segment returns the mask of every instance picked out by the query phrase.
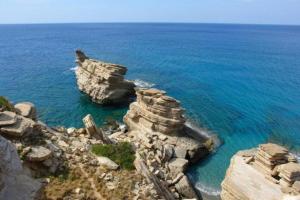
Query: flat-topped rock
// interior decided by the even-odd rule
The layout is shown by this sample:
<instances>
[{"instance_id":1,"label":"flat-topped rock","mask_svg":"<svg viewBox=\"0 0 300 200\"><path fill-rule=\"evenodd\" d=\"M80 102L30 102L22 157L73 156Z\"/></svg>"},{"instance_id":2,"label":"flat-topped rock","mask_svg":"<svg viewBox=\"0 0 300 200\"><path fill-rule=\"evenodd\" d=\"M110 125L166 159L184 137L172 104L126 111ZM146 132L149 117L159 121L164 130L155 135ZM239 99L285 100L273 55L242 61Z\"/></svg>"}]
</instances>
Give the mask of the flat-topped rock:
<instances>
[{"instance_id":1,"label":"flat-topped rock","mask_svg":"<svg viewBox=\"0 0 300 200\"><path fill-rule=\"evenodd\" d=\"M101 61L95 60L88 58L82 51L78 50L76 52L77 59L76 61L78 65L76 71L77 84L80 90L90 96L94 102L101 104L118 103L127 102L129 97L134 94L134 89L135 85L133 82L125 80L124 77L127 71L127 68L123 66L115 64L107 63Z\"/></svg>"},{"instance_id":2,"label":"flat-topped rock","mask_svg":"<svg viewBox=\"0 0 300 200\"><path fill-rule=\"evenodd\" d=\"M29 161L35 161L39 162L44 161L51 157L52 152L48 149L44 147L40 146L34 146L36 147L31 147L30 151L27 155L26 153L26 159Z\"/></svg>"},{"instance_id":3,"label":"flat-topped rock","mask_svg":"<svg viewBox=\"0 0 300 200\"><path fill-rule=\"evenodd\" d=\"M285 148L276 144L270 143L266 143L268 144L263 144L259 146L259 150L260 149L264 152L271 157L276 157L285 156L288 152L289 151Z\"/></svg>"},{"instance_id":4,"label":"flat-topped rock","mask_svg":"<svg viewBox=\"0 0 300 200\"><path fill-rule=\"evenodd\" d=\"M14 137L21 137L24 133L28 133L31 132L33 127L35 123L34 121L28 118L22 117L24 116L17 115L16 118L16 122L10 125L2 126L0 126L0 134L2 134ZM13 117L13 114L12 115Z\"/></svg>"},{"instance_id":5,"label":"flat-topped rock","mask_svg":"<svg viewBox=\"0 0 300 200\"><path fill-rule=\"evenodd\" d=\"M15 113L14 112L4 111L5 112L0 112L0 127L5 126L12 125L16 123L17 122L17 118Z\"/></svg>"},{"instance_id":6,"label":"flat-topped rock","mask_svg":"<svg viewBox=\"0 0 300 200\"><path fill-rule=\"evenodd\" d=\"M36 120L36 109L34 105L30 102L22 102L20 103L19 103L14 106L17 113L27 118L32 118L30 119Z\"/></svg>"}]
</instances>

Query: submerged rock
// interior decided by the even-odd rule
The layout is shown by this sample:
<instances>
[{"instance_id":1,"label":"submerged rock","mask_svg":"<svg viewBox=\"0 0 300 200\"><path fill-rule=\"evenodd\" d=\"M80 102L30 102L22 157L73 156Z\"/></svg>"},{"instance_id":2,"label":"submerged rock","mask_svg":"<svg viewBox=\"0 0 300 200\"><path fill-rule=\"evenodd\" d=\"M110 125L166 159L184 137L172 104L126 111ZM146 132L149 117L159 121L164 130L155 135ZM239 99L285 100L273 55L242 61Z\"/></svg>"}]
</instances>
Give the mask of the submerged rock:
<instances>
[{"instance_id":1,"label":"submerged rock","mask_svg":"<svg viewBox=\"0 0 300 200\"><path fill-rule=\"evenodd\" d=\"M269 200L300 199L299 183L300 179L300 164L295 162L295 160L289 161L290 154L287 149L278 145L269 143L267 144L260 145L257 150L245 151L238 152L237 154L232 157L230 166L227 171L224 181L222 183L222 189L221 196L222 200L238 200L242 199L253 200Z\"/></svg>"},{"instance_id":2,"label":"submerged rock","mask_svg":"<svg viewBox=\"0 0 300 200\"><path fill-rule=\"evenodd\" d=\"M124 79L124 75L127 73L127 68L123 66L115 64L106 63L88 58L82 51L78 50L76 52L77 59L76 61L78 65L76 71L77 84L80 90L90 96L94 102L101 104L117 103L126 102L128 101L129 96L134 94L134 90L135 84L132 82Z\"/></svg>"}]
</instances>

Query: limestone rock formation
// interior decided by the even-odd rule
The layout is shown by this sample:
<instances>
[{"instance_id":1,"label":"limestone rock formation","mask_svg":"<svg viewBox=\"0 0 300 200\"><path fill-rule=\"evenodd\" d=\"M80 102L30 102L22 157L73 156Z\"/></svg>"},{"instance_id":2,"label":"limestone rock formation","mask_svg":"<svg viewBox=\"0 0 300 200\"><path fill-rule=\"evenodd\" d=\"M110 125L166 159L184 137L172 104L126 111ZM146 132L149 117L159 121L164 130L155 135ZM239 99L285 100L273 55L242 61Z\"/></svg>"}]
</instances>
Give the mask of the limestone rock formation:
<instances>
[{"instance_id":1,"label":"limestone rock formation","mask_svg":"<svg viewBox=\"0 0 300 200\"><path fill-rule=\"evenodd\" d=\"M134 90L135 84L123 78L127 71L127 68L123 66L115 64L106 63L88 58L82 51L78 50L76 52L77 59L76 61L78 65L76 71L77 84L80 90L90 96L94 102L101 104L118 103L127 102L129 96L134 94Z\"/></svg>"},{"instance_id":2,"label":"limestone rock formation","mask_svg":"<svg viewBox=\"0 0 300 200\"><path fill-rule=\"evenodd\" d=\"M186 119L183 115L184 109L180 107L180 102L173 98L166 95L166 92L155 89L137 89L136 93L137 97L137 101L131 104L130 105L130 109L124 117L124 121L127 125L130 131L134 131L138 137L150 146L155 134L163 143L172 145L175 151L175 156L195 162L209 152L202 142L203 138L197 140L190 136L194 134L192 130L185 126Z\"/></svg>"},{"instance_id":3,"label":"limestone rock formation","mask_svg":"<svg viewBox=\"0 0 300 200\"><path fill-rule=\"evenodd\" d=\"M7 140L0 135L0 199L28 200L32 200L38 198L40 187L41 189L41 184L37 181L28 176L24 171L22 166L21 161L14 146Z\"/></svg>"},{"instance_id":4,"label":"limestone rock formation","mask_svg":"<svg viewBox=\"0 0 300 200\"><path fill-rule=\"evenodd\" d=\"M129 131L122 135L118 133L112 135L111 139L123 140L132 142L136 147L138 157L141 159L139 163L145 163L144 167L138 167L143 175L155 185L158 193L166 199L179 199L192 198L199 199L193 187L184 173L191 162L196 162L210 151L204 143L209 139L204 137L195 138L195 131L185 125L186 120L183 115L184 109L180 107L180 102L173 98L166 95L164 91L153 89L140 88L136 90L137 100L130 105L130 109L124 117L124 121L127 126ZM166 190L170 191L171 195L166 194ZM165 188L166 184L169 187Z\"/></svg>"},{"instance_id":5,"label":"limestone rock formation","mask_svg":"<svg viewBox=\"0 0 300 200\"><path fill-rule=\"evenodd\" d=\"M300 165L293 156L289 153L287 149L275 144L268 143L260 145L258 149L248 150L239 152L232 157L230 166L227 171L226 176L222 184L222 189L221 196L222 200L269 200L300 199Z\"/></svg>"}]
</instances>

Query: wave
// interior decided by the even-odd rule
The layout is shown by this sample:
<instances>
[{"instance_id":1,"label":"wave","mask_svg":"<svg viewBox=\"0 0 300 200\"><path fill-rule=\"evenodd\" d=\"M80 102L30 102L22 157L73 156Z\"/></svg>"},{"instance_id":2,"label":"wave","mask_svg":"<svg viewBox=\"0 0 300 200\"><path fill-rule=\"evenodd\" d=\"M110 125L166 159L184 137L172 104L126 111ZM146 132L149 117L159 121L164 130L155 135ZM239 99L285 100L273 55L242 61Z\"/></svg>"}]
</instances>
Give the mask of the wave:
<instances>
[{"instance_id":1,"label":"wave","mask_svg":"<svg viewBox=\"0 0 300 200\"><path fill-rule=\"evenodd\" d=\"M137 79L133 81L137 87L146 88L151 88L152 87L156 85L153 83L148 82L138 79Z\"/></svg>"},{"instance_id":2,"label":"wave","mask_svg":"<svg viewBox=\"0 0 300 200\"><path fill-rule=\"evenodd\" d=\"M77 68L78 67L74 67L70 68L71 71L75 71Z\"/></svg>"},{"instance_id":3,"label":"wave","mask_svg":"<svg viewBox=\"0 0 300 200\"><path fill-rule=\"evenodd\" d=\"M206 186L199 182L197 182L195 186L195 188L201 192L202 193L206 194L210 196L219 196L221 192L220 190L216 189Z\"/></svg>"},{"instance_id":4,"label":"wave","mask_svg":"<svg viewBox=\"0 0 300 200\"><path fill-rule=\"evenodd\" d=\"M296 157L297 160L300 164L300 152L291 152L292 155Z\"/></svg>"}]
</instances>

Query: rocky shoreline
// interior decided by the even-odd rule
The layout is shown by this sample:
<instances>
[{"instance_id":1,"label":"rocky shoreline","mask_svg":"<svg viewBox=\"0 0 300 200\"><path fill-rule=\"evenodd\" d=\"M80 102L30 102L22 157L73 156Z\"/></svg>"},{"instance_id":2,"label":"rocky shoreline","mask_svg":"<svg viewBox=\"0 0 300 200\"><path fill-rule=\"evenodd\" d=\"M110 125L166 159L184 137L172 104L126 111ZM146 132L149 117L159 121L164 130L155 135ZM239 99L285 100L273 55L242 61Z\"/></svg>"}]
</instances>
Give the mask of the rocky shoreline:
<instances>
[{"instance_id":1,"label":"rocky shoreline","mask_svg":"<svg viewBox=\"0 0 300 200\"><path fill-rule=\"evenodd\" d=\"M128 199L141 200L163 199L167 200L184 199L215 199L215 197L203 196L196 190L186 174L187 168L207 156L213 149L215 144L212 137L201 135L187 124L185 112L179 101L167 95L165 91L154 88L138 88L130 81L123 79L128 69L120 65L106 63L89 58L81 51L77 50L76 54L78 66L75 73L79 90L85 93L95 102L101 104L131 103L127 112L123 118L124 126L113 122L108 129L98 127L90 114L82 119L83 124L82 128L49 127L37 119L37 110L32 102L21 102L14 105L4 98L0 96L0 199L28 200L39 199L61 199L65 200L78 199ZM221 200L273 200L300 199L300 165L295 157L289 153L287 149L275 144L261 144L257 149L242 151L233 156L222 185ZM131 100L132 95L136 97L135 101Z\"/></svg>"},{"instance_id":2,"label":"rocky shoreline","mask_svg":"<svg viewBox=\"0 0 300 200\"><path fill-rule=\"evenodd\" d=\"M19 169L28 181L20 183L20 191L27 185L30 189L30 195L25 192L16 199L55 199L59 198L68 199L115 199L123 195L131 199L170 199L199 198L188 178L184 173L188 165L200 159L208 153L211 143L207 138L202 138L201 142L191 137L192 131L184 126L185 118L177 120L182 110L176 100L165 95L165 92L154 89L141 89L137 91L138 99L154 98L148 102L155 102L148 105L143 99L133 103L147 108L144 113L140 113L141 119L141 124L132 125L136 120L134 106L128 112L124 119L127 128L118 127L113 134L107 135L96 126L90 114L82 120L86 127L80 129L59 127L51 128L37 120L36 110L33 104L27 102L14 105L14 109L9 111L3 108L0 113L0 126L1 142L9 145L9 151L2 149L1 150L9 160L2 163L20 162ZM123 170L114 162L108 158L103 158L91 153L91 146L97 144L114 144L129 141L136 153L134 163L136 170L131 171ZM0 196L7 197L14 194L15 190L10 189L12 184L2 177ZM164 118L166 121L157 120L168 124L153 123L160 128L144 129L150 122L150 120L160 119ZM77 177L74 181L68 179L66 174ZM117 193L112 196L111 191L121 190L123 194ZM153 110L156 106L160 106L160 113ZM13 167L5 165L0 170ZM129 182L127 176L132 177ZM61 183L58 179L65 179ZM88 181L88 185L81 184ZM169 126L173 133L168 130ZM11 152L18 152L18 157L15 153ZM69 186L64 186L67 182ZM134 185L135 190L131 189ZM153 116L147 119L149 115Z\"/></svg>"}]
</instances>

